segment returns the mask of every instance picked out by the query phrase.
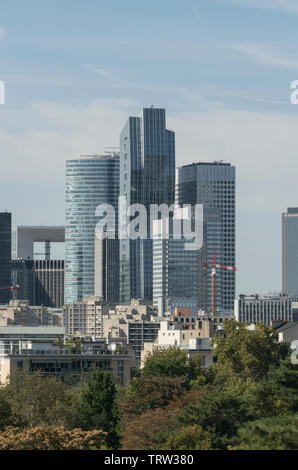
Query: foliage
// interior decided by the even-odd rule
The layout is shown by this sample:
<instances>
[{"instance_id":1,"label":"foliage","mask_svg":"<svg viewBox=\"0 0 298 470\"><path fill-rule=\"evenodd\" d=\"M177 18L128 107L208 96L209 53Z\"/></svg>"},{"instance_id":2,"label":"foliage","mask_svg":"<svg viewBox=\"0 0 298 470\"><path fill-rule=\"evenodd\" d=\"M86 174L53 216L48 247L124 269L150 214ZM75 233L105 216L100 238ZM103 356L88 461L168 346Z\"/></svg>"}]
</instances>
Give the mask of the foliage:
<instances>
[{"instance_id":1,"label":"foliage","mask_svg":"<svg viewBox=\"0 0 298 470\"><path fill-rule=\"evenodd\" d=\"M10 403L7 399L3 391L3 390L0 389L0 430L2 430L6 427L14 424L14 420L12 411Z\"/></svg>"},{"instance_id":2,"label":"foliage","mask_svg":"<svg viewBox=\"0 0 298 470\"><path fill-rule=\"evenodd\" d=\"M124 450L160 449L168 436L177 429L177 423L175 418L181 413L186 403L194 403L201 392L196 390L192 390L186 392L178 398L171 400L168 405L160 408L148 409L144 413L132 415L130 414L122 416L121 425L122 436L121 445Z\"/></svg>"},{"instance_id":3,"label":"foliage","mask_svg":"<svg viewBox=\"0 0 298 470\"><path fill-rule=\"evenodd\" d=\"M183 384L185 387L189 387L190 381L196 380L198 377L203 375L203 372L201 368L201 359L197 354L194 358L189 358L187 352L175 347L171 347L163 350L155 350L152 354L147 356L145 362L142 372L143 377L162 377L179 378L183 379Z\"/></svg>"},{"instance_id":4,"label":"foliage","mask_svg":"<svg viewBox=\"0 0 298 470\"><path fill-rule=\"evenodd\" d=\"M272 328L267 326L262 322L257 324L255 330L248 329L248 324L235 321L234 319L228 319L224 323L226 338L215 336L212 341L214 347L214 354L217 358L217 362L215 366L216 374L226 379L231 376L238 375L255 380L259 380L265 377L269 370L273 366L278 367L281 360L286 358L289 352L289 347L283 343L278 343L278 333Z\"/></svg>"},{"instance_id":5,"label":"foliage","mask_svg":"<svg viewBox=\"0 0 298 470\"><path fill-rule=\"evenodd\" d=\"M239 430L239 437L240 443L233 449L254 450L298 450L298 414L287 415L276 417L271 417L247 423Z\"/></svg>"},{"instance_id":6,"label":"foliage","mask_svg":"<svg viewBox=\"0 0 298 470\"><path fill-rule=\"evenodd\" d=\"M289 359L288 359L281 362L279 367L271 367L266 377L256 385L250 400L249 405L255 418L271 417L292 413L298 413L298 366L291 363Z\"/></svg>"},{"instance_id":7,"label":"foliage","mask_svg":"<svg viewBox=\"0 0 298 470\"><path fill-rule=\"evenodd\" d=\"M201 426L195 424L191 426L183 427L180 430L173 433L168 437L165 443L162 448L164 450L212 450L212 445L211 438L209 433L203 430Z\"/></svg>"},{"instance_id":8,"label":"foliage","mask_svg":"<svg viewBox=\"0 0 298 470\"><path fill-rule=\"evenodd\" d=\"M245 422L251 418L246 401L238 390L223 389L222 387L211 387L200 395L194 404L190 404L185 407L182 413L178 418L179 425L183 427L197 425L202 427L211 436L213 449L225 449L237 432L238 428Z\"/></svg>"},{"instance_id":9,"label":"foliage","mask_svg":"<svg viewBox=\"0 0 298 470\"><path fill-rule=\"evenodd\" d=\"M66 342L66 348L70 350L72 353L76 353L77 351L81 351L83 346L83 342L81 338L68 338Z\"/></svg>"},{"instance_id":10,"label":"foliage","mask_svg":"<svg viewBox=\"0 0 298 470\"><path fill-rule=\"evenodd\" d=\"M23 427L45 426L49 425L56 426L63 425L66 419L66 415L69 403L68 397L66 393L67 387L64 383L53 378L43 376L38 372L33 374L16 374L11 377L10 382L4 389L3 393L11 408L12 413L15 417L17 425Z\"/></svg>"},{"instance_id":11,"label":"foliage","mask_svg":"<svg viewBox=\"0 0 298 470\"><path fill-rule=\"evenodd\" d=\"M100 450L107 449L106 440L106 433L99 430L91 431L82 431L81 429L67 430L63 427L52 427L36 427L24 429L9 427L3 432L0 435L0 450Z\"/></svg>"},{"instance_id":12,"label":"foliage","mask_svg":"<svg viewBox=\"0 0 298 470\"><path fill-rule=\"evenodd\" d=\"M96 429L100 429L108 433L107 442L113 447L117 447L119 442L117 433L118 415L118 410L116 406L116 389L109 374L100 370L96 370L90 376L87 388L82 392L81 401L81 409L82 429L89 430Z\"/></svg>"},{"instance_id":13,"label":"foliage","mask_svg":"<svg viewBox=\"0 0 298 470\"><path fill-rule=\"evenodd\" d=\"M166 407L169 403L177 398L181 397L184 392L181 379L177 378L160 377L153 376L133 378L127 388L127 390L121 405L120 404L123 413L132 414L140 414L148 410L152 410L159 408Z\"/></svg>"}]
</instances>

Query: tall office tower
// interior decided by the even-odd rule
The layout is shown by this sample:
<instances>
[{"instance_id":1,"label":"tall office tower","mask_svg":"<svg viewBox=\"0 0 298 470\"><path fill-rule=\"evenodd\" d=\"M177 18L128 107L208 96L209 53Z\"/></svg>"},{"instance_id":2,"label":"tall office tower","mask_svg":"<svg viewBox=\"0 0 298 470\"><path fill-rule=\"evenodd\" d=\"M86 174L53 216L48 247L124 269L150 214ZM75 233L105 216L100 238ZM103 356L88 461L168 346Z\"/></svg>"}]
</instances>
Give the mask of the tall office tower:
<instances>
[{"instance_id":1,"label":"tall office tower","mask_svg":"<svg viewBox=\"0 0 298 470\"><path fill-rule=\"evenodd\" d=\"M119 186L119 154L93 155L82 156L78 159L66 161L66 215L65 238L65 302L69 303L81 301L85 297L93 296L95 289L95 234L96 226L100 219L96 214L96 208L101 204L109 204L114 207L117 227L117 217ZM118 265L106 263L101 267L104 269L103 276L109 275L109 269L118 269ZM118 281L119 277L116 273L115 277Z\"/></svg>"},{"instance_id":2,"label":"tall office tower","mask_svg":"<svg viewBox=\"0 0 298 470\"><path fill-rule=\"evenodd\" d=\"M228 163L218 162L209 163L199 162L177 168L176 177L176 201L179 205L188 204L202 204L207 208L220 209L221 224L220 235L218 232L218 226L213 233L207 229L207 234L205 235L206 251L205 257L208 264L212 264L212 252L214 249L214 244L220 248L221 254L220 256L216 250L217 260L222 264L228 266L235 266L235 167ZM217 286L217 298L221 300L221 306L222 312L232 312L234 307L235 289L235 272L223 270L221 272L217 271L217 278L220 278L221 286ZM209 286L210 284L210 271L206 270L205 276L209 277ZM212 224L209 224L211 231ZM204 277L203 270L201 276ZM210 299L210 292L208 296Z\"/></svg>"},{"instance_id":3,"label":"tall office tower","mask_svg":"<svg viewBox=\"0 0 298 470\"><path fill-rule=\"evenodd\" d=\"M211 278L203 268L204 263L212 264L212 259L213 253L216 253L217 261L220 265L222 260L221 225L221 214L218 208L203 207L202 239L203 243L199 249L186 249L187 243L186 239L182 236L178 239L173 237L171 230L169 230L170 237L162 239L157 236L153 241L153 301L154 305L158 305L160 312L166 312L169 305L188 306L193 304L185 304L185 301L194 303L197 312L198 308L207 311L211 311ZM220 271L217 274L217 306L219 311L222 311L221 285L222 281ZM161 234L163 220L153 221L156 228L156 233ZM170 226L171 228L173 223L171 219Z\"/></svg>"},{"instance_id":4,"label":"tall office tower","mask_svg":"<svg viewBox=\"0 0 298 470\"><path fill-rule=\"evenodd\" d=\"M120 240L120 302L129 303L131 298L151 300L153 295L152 250L152 239L150 239L150 204L165 204L169 206L174 203L175 185L175 133L166 129L166 116L165 109L143 108L140 117L129 117L120 136L120 195L126 199L127 208L134 204L143 204L147 211L147 228L145 228L147 239L140 239L132 240L127 238Z\"/></svg>"},{"instance_id":5,"label":"tall office tower","mask_svg":"<svg viewBox=\"0 0 298 470\"><path fill-rule=\"evenodd\" d=\"M156 236L153 240L153 305L162 306L162 311L165 311L165 305L169 298L192 299L197 299L198 293L198 262L199 250L193 249L186 249L187 242L183 235L179 238L173 237L173 219L163 219L153 221ZM161 238L164 224L169 225L168 236Z\"/></svg>"},{"instance_id":6,"label":"tall office tower","mask_svg":"<svg viewBox=\"0 0 298 470\"><path fill-rule=\"evenodd\" d=\"M6 213L0 213L0 304L7 304L11 297L11 289L10 291L11 283L11 213L4 212Z\"/></svg>"},{"instance_id":7,"label":"tall office tower","mask_svg":"<svg viewBox=\"0 0 298 470\"><path fill-rule=\"evenodd\" d=\"M282 213L282 291L287 294L292 295L298 295L298 208L288 208L286 213Z\"/></svg>"},{"instance_id":8,"label":"tall office tower","mask_svg":"<svg viewBox=\"0 0 298 470\"><path fill-rule=\"evenodd\" d=\"M19 287L15 292L14 297L18 300L27 300L30 306L40 306L60 308L64 305L64 260L51 260L47 259L43 260L18 259L12 261L12 273L13 285L18 285Z\"/></svg>"}]
</instances>

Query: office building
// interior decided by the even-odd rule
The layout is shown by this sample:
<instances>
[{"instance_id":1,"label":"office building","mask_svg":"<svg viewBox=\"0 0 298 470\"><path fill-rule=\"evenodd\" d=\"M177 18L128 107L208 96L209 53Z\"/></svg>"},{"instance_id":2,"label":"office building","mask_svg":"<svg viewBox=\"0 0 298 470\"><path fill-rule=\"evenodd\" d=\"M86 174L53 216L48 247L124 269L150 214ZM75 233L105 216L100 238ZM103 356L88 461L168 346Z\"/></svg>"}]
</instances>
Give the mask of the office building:
<instances>
[{"instance_id":1,"label":"office building","mask_svg":"<svg viewBox=\"0 0 298 470\"><path fill-rule=\"evenodd\" d=\"M43 375L60 379L68 383L75 383L82 379L87 374L96 369L107 371L111 376L114 383L126 386L131 378L136 365L135 353L130 345L123 346L115 341L109 343L104 340L98 341L83 341L79 348L72 348L64 344L64 328L52 327L22 327L10 326L8 327L0 327L0 386L8 383L11 376L15 374L32 374L38 372Z\"/></svg>"},{"instance_id":2,"label":"office building","mask_svg":"<svg viewBox=\"0 0 298 470\"><path fill-rule=\"evenodd\" d=\"M268 327L273 321L292 322L298 322L298 297L282 296L274 297L264 296L264 297L256 295L252 296L246 296L242 295L238 297L240 298L235 300L234 313L236 321L247 322L251 324L255 324L263 321Z\"/></svg>"},{"instance_id":3,"label":"office building","mask_svg":"<svg viewBox=\"0 0 298 470\"><path fill-rule=\"evenodd\" d=\"M206 311L211 311L211 279L207 271L203 269L204 262L210 262L213 253L216 253L217 262L221 264L222 257L221 218L219 209L203 207L203 219L200 227L202 244L199 248L190 249L186 245L189 243L182 233L180 238L176 238L173 234L173 221L176 219L168 220L164 219L154 221L156 235L153 240L153 303L159 306L159 310L160 314L165 314L168 310L169 299L176 299L176 306L182 306L186 301L195 303L195 315L199 309ZM221 271L217 272L217 309L222 312ZM169 237L161 237L161 232L165 224L169 225ZM181 226L184 227L184 220L181 218Z\"/></svg>"},{"instance_id":4,"label":"office building","mask_svg":"<svg viewBox=\"0 0 298 470\"><path fill-rule=\"evenodd\" d=\"M21 326L62 326L62 309L51 308L43 306L36 306L30 305L28 301L22 300L11 300L8 305L1 305L0 314L0 326L18 325Z\"/></svg>"},{"instance_id":5,"label":"office building","mask_svg":"<svg viewBox=\"0 0 298 470\"><path fill-rule=\"evenodd\" d=\"M17 226L12 233L12 259L35 259L34 247L34 243L44 243L44 255L45 259L51 259L51 243L65 243L65 228L62 226Z\"/></svg>"},{"instance_id":6,"label":"office building","mask_svg":"<svg viewBox=\"0 0 298 470\"><path fill-rule=\"evenodd\" d=\"M96 216L96 209L101 204L109 204L115 208L115 229L117 225L117 218L119 187L119 154L107 154L105 155L86 155L74 160L67 160L66 165L66 216L65 239L65 303L79 302L85 297L94 296L95 288L95 234L97 223L101 220L100 216ZM112 263L112 267L106 260L103 266L104 271L102 276L109 276L109 269L118 269L119 264ZM118 284L116 281L114 287L117 293ZM119 279L117 272L113 278Z\"/></svg>"},{"instance_id":7,"label":"office building","mask_svg":"<svg viewBox=\"0 0 298 470\"><path fill-rule=\"evenodd\" d=\"M140 117L129 117L122 131L120 138L120 195L125 198L127 207L136 204L141 204L147 209L147 226L144 228L146 239L138 239L134 240L126 238L120 240L120 302L129 304L131 298L152 300L153 296L152 249L152 241L150 237L150 204L166 204L170 206L174 203L175 183L175 133L166 129L166 114L165 109L151 108L143 108ZM131 218L126 218L119 225L125 229Z\"/></svg>"},{"instance_id":8,"label":"office building","mask_svg":"<svg viewBox=\"0 0 298 470\"><path fill-rule=\"evenodd\" d=\"M208 163L200 162L179 167L176 172L176 202L180 207L184 204L203 204L204 209L216 209L218 213L209 213L210 222L206 227L204 241L205 245L202 252L205 262L211 266L214 252L217 260L222 265L235 267L235 167L228 163L218 162ZM233 311L235 292L235 272L224 270L217 273L217 309L225 313ZM211 270L207 271L207 278L205 292L200 292L201 304L199 308L206 308L206 298L207 300L207 309L210 309L211 289ZM206 275L202 268L200 278L204 279ZM199 285L203 286L205 284L199 280Z\"/></svg>"},{"instance_id":9,"label":"office building","mask_svg":"<svg viewBox=\"0 0 298 470\"><path fill-rule=\"evenodd\" d=\"M5 212L0 214L0 304L8 303L11 297L11 244L11 213Z\"/></svg>"},{"instance_id":10,"label":"office building","mask_svg":"<svg viewBox=\"0 0 298 470\"><path fill-rule=\"evenodd\" d=\"M290 295L298 295L298 208L288 208L286 213L282 213L282 292Z\"/></svg>"},{"instance_id":11,"label":"office building","mask_svg":"<svg viewBox=\"0 0 298 470\"><path fill-rule=\"evenodd\" d=\"M12 260L12 275L13 285L19 287L13 293L14 298L18 300L27 300L31 306L40 306L60 308L64 305L64 260L53 260L47 259L43 260L21 259L16 260Z\"/></svg>"}]
</instances>

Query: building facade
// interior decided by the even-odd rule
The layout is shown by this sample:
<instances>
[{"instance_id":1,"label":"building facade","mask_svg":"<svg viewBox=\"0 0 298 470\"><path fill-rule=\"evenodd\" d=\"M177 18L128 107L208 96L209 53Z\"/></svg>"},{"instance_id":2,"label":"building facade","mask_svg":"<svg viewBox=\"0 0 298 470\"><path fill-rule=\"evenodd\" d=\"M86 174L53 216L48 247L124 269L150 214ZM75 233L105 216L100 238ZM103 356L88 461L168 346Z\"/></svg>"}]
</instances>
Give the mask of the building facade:
<instances>
[{"instance_id":1,"label":"building facade","mask_svg":"<svg viewBox=\"0 0 298 470\"><path fill-rule=\"evenodd\" d=\"M94 296L95 286L95 233L97 224L102 217L96 215L96 209L101 204L109 204L114 208L117 228L117 218L119 187L119 154L109 155L87 155L75 160L67 160L66 165L66 216L65 239L65 303L79 302L85 297ZM103 276L109 271L111 265L105 264ZM118 264L113 264L113 269L118 268ZM117 291L118 283L114 287ZM119 278L116 273L115 278Z\"/></svg>"},{"instance_id":2,"label":"building facade","mask_svg":"<svg viewBox=\"0 0 298 470\"><path fill-rule=\"evenodd\" d=\"M151 221L149 216L150 212L150 203L159 205L163 203L169 206L174 203L175 181L175 133L166 129L166 116L165 109L151 108L143 108L140 117L130 117L124 127L120 137L120 195L124 198L127 207L136 204L141 204L147 209L147 227L145 227L146 239L131 240L126 237L120 241L120 302L129 304L131 298L152 300L153 294L152 240L150 238ZM131 217L124 217L120 225L125 232Z\"/></svg>"},{"instance_id":3,"label":"building facade","mask_svg":"<svg viewBox=\"0 0 298 470\"><path fill-rule=\"evenodd\" d=\"M11 297L11 213L5 212L0 214L0 304L8 303Z\"/></svg>"},{"instance_id":4,"label":"building facade","mask_svg":"<svg viewBox=\"0 0 298 470\"><path fill-rule=\"evenodd\" d=\"M282 292L290 295L298 295L298 208L288 208L286 213L282 213Z\"/></svg>"},{"instance_id":5,"label":"building facade","mask_svg":"<svg viewBox=\"0 0 298 470\"><path fill-rule=\"evenodd\" d=\"M216 253L216 260L222 265L234 267L236 262L235 255L235 167L228 163L218 162L209 163L199 162L177 168L176 174L176 202L180 207L184 204L203 204L204 209L215 209L220 212L212 214L212 210L210 214L209 226L205 226L206 230L202 253L204 261L211 266L213 253ZM217 289L218 307L225 313L233 311L235 294L235 272L223 270L217 273ZM206 298L207 300L207 308L210 309L211 289L211 277L210 270L207 274L205 293L201 291L201 301L202 305L199 304L199 308L206 308ZM206 276L202 267L199 284L203 287L204 283L203 281Z\"/></svg>"},{"instance_id":6,"label":"building facade","mask_svg":"<svg viewBox=\"0 0 298 470\"><path fill-rule=\"evenodd\" d=\"M13 285L19 285L18 289L14 293L15 298L19 300L28 300L30 305L36 306L41 305L48 307L61 308L64 304L64 260L40 260L21 259L17 260L12 260L12 275Z\"/></svg>"},{"instance_id":7,"label":"building facade","mask_svg":"<svg viewBox=\"0 0 298 470\"><path fill-rule=\"evenodd\" d=\"M264 322L268 326L275 321L298 322L298 297L280 296L276 297L242 296L240 298L235 300L234 313L236 321L247 322L251 324L255 324L260 322Z\"/></svg>"}]
</instances>

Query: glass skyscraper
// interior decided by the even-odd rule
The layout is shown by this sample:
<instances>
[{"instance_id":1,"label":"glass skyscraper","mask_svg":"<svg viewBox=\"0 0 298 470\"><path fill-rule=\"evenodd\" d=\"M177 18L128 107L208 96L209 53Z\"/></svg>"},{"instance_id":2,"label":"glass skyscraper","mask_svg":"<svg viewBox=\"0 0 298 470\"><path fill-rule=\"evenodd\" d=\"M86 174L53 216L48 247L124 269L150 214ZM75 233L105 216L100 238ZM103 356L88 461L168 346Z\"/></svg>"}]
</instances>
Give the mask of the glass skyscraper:
<instances>
[{"instance_id":1,"label":"glass skyscraper","mask_svg":"<svg viewBox=\"0 0 298 470\"><path fill-rule=\"evenodd\" d=\"M214 220L210 219L205 236L205 262L212 265L212 251L216 254L218 264L235 267L235 167L228 163L219 162L200 162L183 166L177 169L176 176L176 201L178 205L189 204L204 204L204 209L216 209L219 211ZM235 271L217 270L217 304L223 313L228 312L232 312L234 308L235 290ZM210 270L201 273L200 285L204 286L203 279L207 277L206 283L207 309L210 303L211 295L211 287ZM220 226L218 223L218 217L220 217Z\"/></svg>"},{"instance_id":2,"label":"glass skyscraper","mask_svg":"<svg viewBox=\"0 0 298 470\"><path fill-rule=\"evenodd\" d=\"M288 208L286 213L282 213L282 289L283 293L294 296L298 294L298 208Z\"/></svg>"},{"instance_id":3,"label":"glass skyscraper","mask_svg":"<svg viewBox=\"0 0 298 470\"><path fill-rule=\"evenodd\" d=\"M117 225L117 217L119 186L119 154L93 155L82 156L78 159L66 161L66 200L65 253L65 302L70 303L79 301L86 297L93 296L95 291L95 258L95 230L100 218L95 215L97 206L104 203L112 205L115 210ZM105 262L102 268L106 271L103 276L109 275L109 265ZM119 278L116 274L117 284Z\"/></svg>"},{"instance_id":4,"label":"glass skyscraper","mask_svg":"<svg viewBox=\"0 0 298 470\"><path fill-rule=\"evenodd\" d=\"M207 311L211 311L211 278L204 269L203 263L212 264L212 254L216 253L217 262L221 265L222 257L221 216L219 209L203 207L202 242L202 246L198 249L186 249L184 237L178 238L174 238L170 230L170 237L162 239L157 236L153 241L153 304L165 306L168 299L174 299L182 305L184 300L189 299L196 300L196 304L198 308ZM217 272L217 304L219 312L222 308L221 271ZM161 224L161 221L154 221L157 223ZM156 232L160 233L160 229Z\"/></svg>"},{"instance_id":5,"label":"glass skyscraper","mask_svg":"<svg viewBox=\"0 0 298 470\"><path fill-rule=\"evenodd\" d=\"M126 198L127 206L137 203L145 206L148 215L147 234L147 240L138 239L134 240L124 239L120 241L120 302L129 303L131 298L151 300L153 295L152 250L152 241L150 237L150 204L165 204L170 205L174 203L175 185L175 133L166 129L166 116L165 109L151 108L143 108L140 117L129 117L122 131L120 138L120 195Z\"/></svg>"},{"instance_id":6,"label":"glass skyscraper","mask_svg":"<svg viewBox=\"0 0 298 470\"><path fill-rule=\"evenodd\" d=\"M0 213L0 304L7 304L11 297L11 289L10 291L11 283L11 213L3 212L5 213Z\"/></svg>"}]
</instances>

